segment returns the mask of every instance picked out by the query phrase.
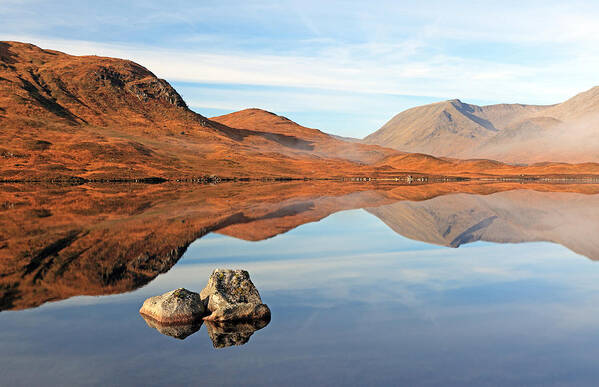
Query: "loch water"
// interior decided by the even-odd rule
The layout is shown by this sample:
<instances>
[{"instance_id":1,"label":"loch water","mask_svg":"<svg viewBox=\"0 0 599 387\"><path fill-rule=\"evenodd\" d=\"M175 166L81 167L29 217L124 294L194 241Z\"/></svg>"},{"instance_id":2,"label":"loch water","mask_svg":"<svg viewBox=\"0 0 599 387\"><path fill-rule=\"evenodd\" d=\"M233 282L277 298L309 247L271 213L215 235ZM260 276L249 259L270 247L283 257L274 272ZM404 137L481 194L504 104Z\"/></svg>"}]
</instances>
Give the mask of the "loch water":
<instances>
[{"instance_id":1,"label":"loch water","mask_svg":"<svg viewBox=\"0 0 599 387\"><path fill-rule=\"evenodd\" d=\"M192 187L176 198L129 189L129 196L141 202L133 209L120 207L118 189L76 188L78 196L64 186L57 192L30 188L4 191L4 229L1 242L6 255L0 269L1 310L0 315L0 384L8 386L57 385L420 385L596 385L599 381L599 258L599 195L584 189L498 189L495 193L443 192L415 198L411 187L382 194L375 188L340 194L305 193L305 188L290 196L277 187L240 209L238 187L217 200L211 191L198 193ZM263 327L231 326L218 331L202 325L176 338L149 325L137 311L146 298L180 287L200 292L214 268L246 268L273 316L269 324ZM193 228L194 208L218 219L218 226ZM144 266L123 264L107 267L116 255L124 257L135 247L134 257L144 256ZM161 243L182 245L174 256L159 251ZM165 264L152 272L153 259ZM87 225L72 214L90 217ZM140 238L142 224L150 229ZM172 242L179 237L192 244ZM257 208L271 203L269 211ZM92 268L95 256L101 264Z\"/></svg>"}]
</instances>

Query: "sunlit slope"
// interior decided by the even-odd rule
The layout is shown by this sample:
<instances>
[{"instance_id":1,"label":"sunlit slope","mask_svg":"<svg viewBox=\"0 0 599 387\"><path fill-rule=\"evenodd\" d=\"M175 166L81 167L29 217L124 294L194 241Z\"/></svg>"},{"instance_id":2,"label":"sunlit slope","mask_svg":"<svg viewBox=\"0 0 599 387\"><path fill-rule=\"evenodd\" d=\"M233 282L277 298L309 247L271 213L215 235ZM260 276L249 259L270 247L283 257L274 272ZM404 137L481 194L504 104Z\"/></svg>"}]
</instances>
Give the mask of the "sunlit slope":
<instances>
[{"instance_id":1,"label":"sunlit slope","mask_svg":"<svg viewBox=\"0 0 599 387\"><path fill-rule=\"evenodd\" d=\"M512 104L504 104L484 106L471 105L457 100L446 101L414 108L399 113L378 130L364 139L365 143L382 145L406 152L420 152L442 157L469 158L483 158L512 163L557 162L598 162L599 156L599 87L596 87L559 104L547 106Z\"/></svg>"}]
</instances>

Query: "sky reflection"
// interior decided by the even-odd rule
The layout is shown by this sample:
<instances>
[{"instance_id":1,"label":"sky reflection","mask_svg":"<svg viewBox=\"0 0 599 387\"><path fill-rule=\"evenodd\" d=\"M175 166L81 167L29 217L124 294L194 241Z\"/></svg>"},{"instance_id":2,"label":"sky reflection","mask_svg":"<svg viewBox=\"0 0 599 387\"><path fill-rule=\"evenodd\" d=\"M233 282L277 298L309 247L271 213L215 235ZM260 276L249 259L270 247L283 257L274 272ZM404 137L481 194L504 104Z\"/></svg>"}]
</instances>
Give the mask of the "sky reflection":
<instances>
[{"instance_id":1,"label":"sky reflection","mask_svg":"<svg viewBox=\"0 0 599 387\"><path fill-rule=\"evenodd\" d=\"M214 233L193 243L178 264L146 286L127 294L98 297L78 297L24 311L0 313L2 382L10 385L53 384L83 385L92 384L182 385L202 383L228 385L384 384L460 385L467 384L594 384L599 374L595 366L599 349L598 264L557 245L546 243L510 244L473 243L457 249L429 245L401 237L364 210L354 210L333 215L318 223L311 223L263 242L247 242ZM271 324L253 334L248 344L216 350L204 331L205 326L184 340L173 340L148 327L136 311L145 298L182 286L198 292L204 286L211 271L216 267L247 268L263 299L273 311Z\"/></svg>"}]
</instances>

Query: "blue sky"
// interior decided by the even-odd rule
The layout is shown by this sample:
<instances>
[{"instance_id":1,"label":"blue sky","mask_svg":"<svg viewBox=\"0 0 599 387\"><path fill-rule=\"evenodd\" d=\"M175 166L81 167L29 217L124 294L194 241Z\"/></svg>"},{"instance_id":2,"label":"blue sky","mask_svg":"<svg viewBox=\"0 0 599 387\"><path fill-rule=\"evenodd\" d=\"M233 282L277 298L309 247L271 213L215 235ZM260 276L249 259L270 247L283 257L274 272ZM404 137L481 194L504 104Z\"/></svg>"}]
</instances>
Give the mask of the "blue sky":
<instances>
[{"instance_id":1,"label":"blue sky","mask_svg":"<svg viewBox=\"0 0 599 387\"><path fill-rule=\"evenodd\" d=\"M395 114L410 107L440 100L456 98L479 104L509 102L544 104L556 103L599 84L599 2L527 1L379 1L375 2L327 1L80 1L0 0L0 39L25 41L74 54L93 54L128 58L140 63L175 86L193 109L207 116L222 114L249 107L258 107L284 115L302 124L340 135L362 137L377 129Z\"/></svg>"}]
</instances>

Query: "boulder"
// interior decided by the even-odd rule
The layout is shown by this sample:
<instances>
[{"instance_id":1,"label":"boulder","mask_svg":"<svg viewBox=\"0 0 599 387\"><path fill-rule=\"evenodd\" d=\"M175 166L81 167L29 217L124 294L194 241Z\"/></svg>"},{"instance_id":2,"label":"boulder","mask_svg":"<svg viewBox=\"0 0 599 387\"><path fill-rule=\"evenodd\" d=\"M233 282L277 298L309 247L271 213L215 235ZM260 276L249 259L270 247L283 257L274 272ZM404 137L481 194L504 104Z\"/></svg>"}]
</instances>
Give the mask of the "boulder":
<instances>
[{"instance_id":1,"label":"boulder","mask_svg":"<svg viewBox=\"0 0 599 387\"><path fill-rule=\"evenodd\" d=\"M263 304L258 291L252 282L248 272L244 270L215 269L211 275L205 288L201 291L200 295L211 315L204 317L204 320L213 321L233 321L266 320L270 320L270 310L267 305Z\"/></svg>"},{"instance_id":2,"label":"boulder","mask_svg":"<svg viewBox=\"0 0 599 387\"><path fill-rule=\"evenodd\" d=\"M199 320L206 314L205 305L200 295L197 293L189 291L183 288L179 288L159 296L148 298L144 303L139 312L163 325L168 324L179 324L190 323Z\"/></svg>"}]
</instances>

